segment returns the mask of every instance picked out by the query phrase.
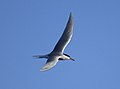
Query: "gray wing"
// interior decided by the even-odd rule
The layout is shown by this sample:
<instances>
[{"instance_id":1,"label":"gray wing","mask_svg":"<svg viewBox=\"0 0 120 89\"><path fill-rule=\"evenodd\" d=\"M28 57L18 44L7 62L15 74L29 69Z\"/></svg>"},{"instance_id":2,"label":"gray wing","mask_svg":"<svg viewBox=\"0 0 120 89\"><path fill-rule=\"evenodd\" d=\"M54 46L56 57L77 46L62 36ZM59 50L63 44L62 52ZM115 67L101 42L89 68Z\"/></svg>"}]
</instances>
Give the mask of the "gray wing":
<instances>
[{"instance_id":1,"label":"gray wing","mask_svg":"<svg viewBox=\"0 0 120 89\"><path fill-rule=\"evenodd\" d=\"M63 53L65 48L70 41L73 33L73 20L71 12L69 18L69 19L67 23L66 27L61 37L55 47L53 51L51 52L58 52Z\"/></svg>"},{"instance_id":2,"label":"gray wing","mask_svg":"<svg viewBox=\"0 0 120 89\"><path fill-rule=\"evenodd\" d=\"M59 58L57 57L50 57L47 61L46 63L40 71L46 71L50 69L56 65L58 61Z\"/></svg>"}]
</instances>

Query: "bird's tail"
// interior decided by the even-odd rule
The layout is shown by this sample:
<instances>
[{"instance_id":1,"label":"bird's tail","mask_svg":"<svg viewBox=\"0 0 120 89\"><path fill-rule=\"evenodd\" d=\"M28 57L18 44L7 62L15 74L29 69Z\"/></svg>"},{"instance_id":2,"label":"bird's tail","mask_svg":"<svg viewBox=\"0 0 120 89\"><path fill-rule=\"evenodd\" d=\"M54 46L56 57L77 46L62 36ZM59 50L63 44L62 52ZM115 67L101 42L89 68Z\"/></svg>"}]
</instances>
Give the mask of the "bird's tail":
<instances>
[{"instance_id":1,"label":"bird's tail","mask_svg":"<svg viewBox=\"0 0 120 89\"><path fill-rule=\"evenodd\" d=\"M35 55L32 57L39 58L48 58L48 55Z\"/></svg>"}]
</instances>

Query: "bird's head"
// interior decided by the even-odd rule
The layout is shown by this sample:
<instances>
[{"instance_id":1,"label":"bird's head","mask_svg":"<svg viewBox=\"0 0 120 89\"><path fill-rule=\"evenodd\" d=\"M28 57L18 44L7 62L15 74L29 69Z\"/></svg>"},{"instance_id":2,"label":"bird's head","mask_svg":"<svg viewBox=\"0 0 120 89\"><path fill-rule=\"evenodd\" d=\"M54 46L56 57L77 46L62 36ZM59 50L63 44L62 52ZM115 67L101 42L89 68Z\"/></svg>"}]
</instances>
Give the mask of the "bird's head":
<instances>
[{"instance_id":1,"label":"bird's head","mask_svg":"<svg viewBox=\"0 0 120 89\"><path fill-rule=\"evenodd\" d=\"M68 57L69 59L70 60L76 61L74 59L70 57L70 55L64 53L64 55Z\"/></svg>"}]
</instances>

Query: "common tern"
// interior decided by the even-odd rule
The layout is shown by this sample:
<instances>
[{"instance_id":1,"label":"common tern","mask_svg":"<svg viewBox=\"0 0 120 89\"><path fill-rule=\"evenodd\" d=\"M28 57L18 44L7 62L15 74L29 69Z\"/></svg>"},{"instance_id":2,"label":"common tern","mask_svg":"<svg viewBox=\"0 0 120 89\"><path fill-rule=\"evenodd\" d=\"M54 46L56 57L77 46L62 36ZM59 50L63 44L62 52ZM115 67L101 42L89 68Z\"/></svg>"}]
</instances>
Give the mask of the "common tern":
<instances>
[{"instance_id":1,"label":"common tern","mask_svg":"<svg viewBox=\"0 0 120 89\"><path fill-rule=\"evenodd\" d=\"M53 50L53 51L48 54L44 55L36 55L32 57L41 58L47 58L48 59L46 63L42 68L40 71L46 71L50 69L56 65L59 60L71 60L76 61L74 59L69 56L69 55L64 53L64 51L66 47L70 41L73 33L73 26L74 22L73 24L73 18L71 12L69 18L69 19L66 26L64 31L61 37Z\"/></svg>"}]
</instances>

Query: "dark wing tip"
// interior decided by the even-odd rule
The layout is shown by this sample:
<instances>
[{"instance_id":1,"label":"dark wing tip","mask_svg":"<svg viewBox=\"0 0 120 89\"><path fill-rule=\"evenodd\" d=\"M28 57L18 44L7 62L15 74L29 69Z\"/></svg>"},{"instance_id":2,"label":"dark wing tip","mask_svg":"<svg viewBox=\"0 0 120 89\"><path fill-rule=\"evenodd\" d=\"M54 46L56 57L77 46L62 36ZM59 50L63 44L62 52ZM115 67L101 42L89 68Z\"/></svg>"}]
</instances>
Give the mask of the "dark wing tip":
<instances>
[{"instance_id":1,"label":"dark wing tip","mask_svg":"<svg viewBox=\"0 0 120 89\"><path fill-rule=\"evenodd\" d=\"M70 18L72 16L72 12L70 12Z\"/></svg>"},{"instance_id":2,"label":"dark wing tip","mask_svg":"<svg viewBox=\"0 0 120 89\"><path fill-rule=\"evenodd\" d=\"M69 17L72 18L73 18L72 13L71 11Z\"/></svg>"},{"instance_id":3,"label":"dark wing tip","mask_svg":"<svg viewBox=\"0 0 120 89\"><path fill-rule=\"evenodd\" d=\"M73 19L72 12L70 12L69 19L69 21L67 22L70 22L73 26Z\"/></svg>"}]
</instances>

